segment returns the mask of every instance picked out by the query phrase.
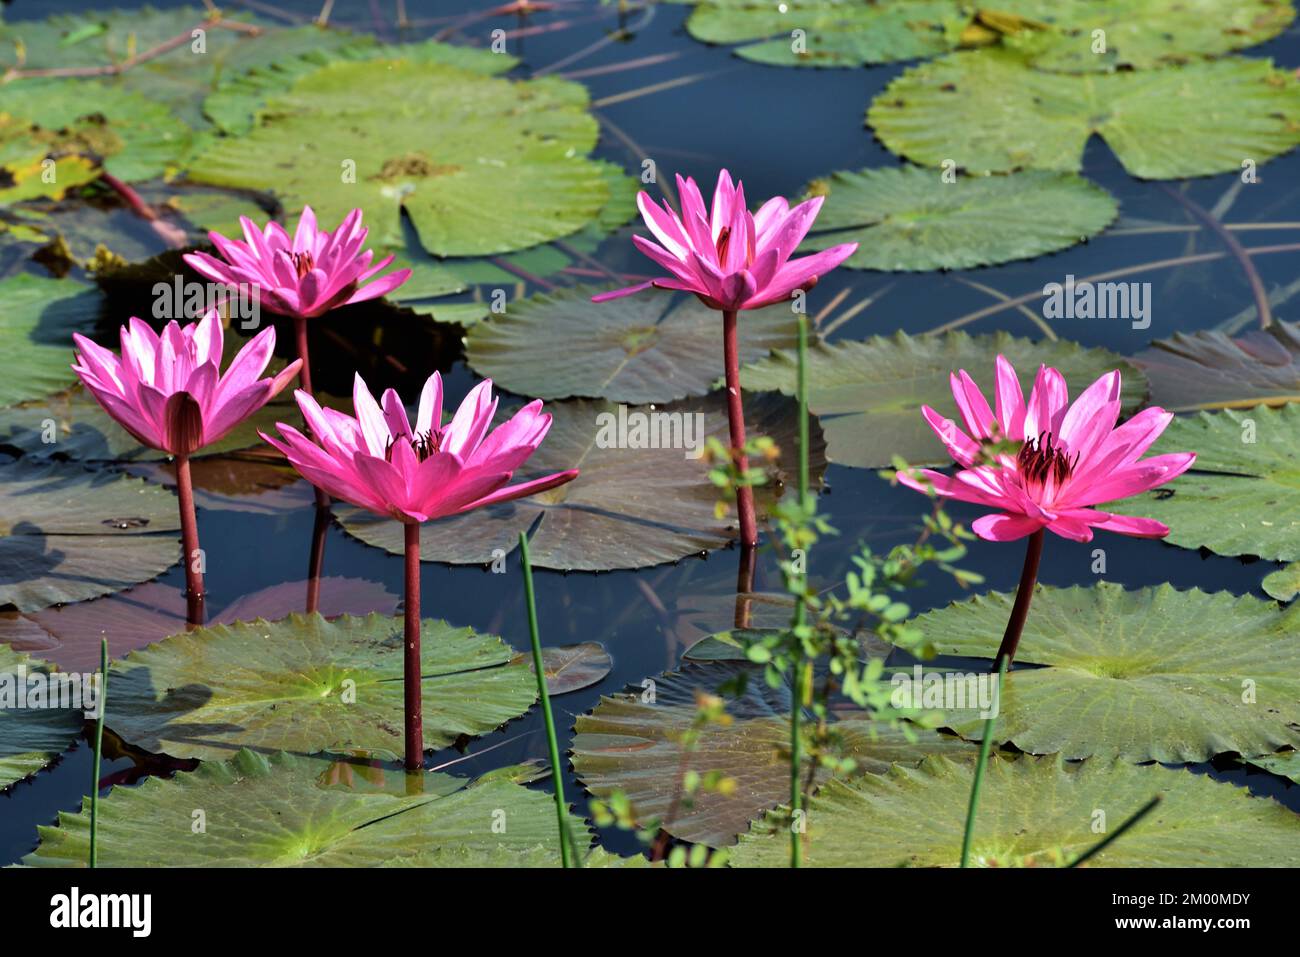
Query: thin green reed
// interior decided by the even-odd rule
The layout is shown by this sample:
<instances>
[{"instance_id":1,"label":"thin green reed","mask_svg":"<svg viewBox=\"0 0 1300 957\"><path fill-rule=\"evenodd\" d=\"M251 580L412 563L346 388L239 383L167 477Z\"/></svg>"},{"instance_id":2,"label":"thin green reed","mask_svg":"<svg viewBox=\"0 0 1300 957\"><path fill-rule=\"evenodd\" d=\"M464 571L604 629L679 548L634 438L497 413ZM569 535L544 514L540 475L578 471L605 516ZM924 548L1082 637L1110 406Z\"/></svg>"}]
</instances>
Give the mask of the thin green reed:
<instances>
[{"instance_id":1,"label":"thin green reed","mask_svg":"<svg viewBox=\"0 0 1300 957\"><path fill-rule=\"evenodd\" d=\"M540 703L544 718L555 797L562 865L565 868L581 867L581 863L573 845L573 838L569 828L563 784L563 777L555 726L546 683L546 676L541 649L533 581L527 535L521 532L519 538L530 638Z\"/></svg>"},{"instance_id":2,"label":"thin green reed","mask_svg":"<svg viewBox=\"0 0 1300 957\"><path fill-rule=\"evenodd\" d=\"M790 863L792 868L800 868L802 864L802 842L800 814L802 797L801 776L802 750L802 710L805 693L804 688L805 666L800 635L796 634L794 643L792 695L790 727L791 772L790 776L791 838ZM799 440L799 504L801 510L806 517L810 507L809 480L809 427L807 401L807 316L801 312L798 316L798 366L797 377ZM794 621L796 633L806 626L806 592L807 558L805 554L800 592L797 596Z\"/></svg>"},{"instance_id":3,"label":"thin green reed","mask_svg":"<svg viewBox=\"0 0 1300 957\"><path fill-rule=\"evenodd\" d=\"M994 714L985 720L978 760L975 768L964 832L960 860L960 867L965 868L969 866L969 858L976 816L984 774L988 761L996 723L996 715ZM1008 662L1006 658L1001 658L999 665L997 683L996 706L1000 708L1002 697L1002 688Z\"/></svg>"},{"instance_id":4,"label":"thin green reed","mask_svg":"<svg viewBox=\"0 0 1300 957\"><path fill-rule=\"evenodd\" d=\"M108 685L108 642L105 636L101 641L101 656L100 685L98 703L99 713L96 724L93 760L93 774L91 792L89 854L89 868L97 868L97 835L102 746Z\"/></svg>"}]
</instances>

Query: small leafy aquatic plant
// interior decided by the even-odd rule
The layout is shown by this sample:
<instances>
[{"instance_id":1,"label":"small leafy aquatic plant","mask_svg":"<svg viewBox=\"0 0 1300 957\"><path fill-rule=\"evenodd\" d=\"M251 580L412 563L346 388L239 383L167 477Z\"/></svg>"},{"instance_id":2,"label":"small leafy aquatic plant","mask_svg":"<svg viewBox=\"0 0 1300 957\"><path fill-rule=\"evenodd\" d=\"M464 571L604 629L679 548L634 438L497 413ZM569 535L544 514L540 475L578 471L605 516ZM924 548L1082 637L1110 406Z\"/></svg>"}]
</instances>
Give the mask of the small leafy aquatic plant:
<instances>
[{"instance_id":1,"label":"small leafy aquatic plant","mask_svg":"<svg viewBox=\"0 0 1300 957\"><path fill-rule=\"evenodd\" d=\"M1117 369L1100 377L1071 405L1064 376L1056 369L1041 365L1027 402L1012 363L1000 354L996 361L995 409L964 370L951 374L952 392L967 431L925 405L922 414L961 469L952 476L930 469L898 471L898 480L909 488L998 510L972 522L972 531L986 540L1002 542L1029 537L1026 559L1012 614L997 659L1013 659L1036 581L1045 530L1079 542L1091 541L1094 528L1145 538L1163 538L1170 529L1160 521L1099 511L1096 506L1144 492L1173 480L1194 464L1194 452L1168 453L1141 459L1174 417L1160 407L1147 408L1117 427L1121 406L1121 375Z\"/></svg>"},{"instance_id":2,"label":"small leafy aquatic plant","mask_svg":"<svg viewBox=\"0 0 1300 957\"><path fill-rule=\"evenodd\" d=\"M419 568L419 528L423 522L530 495L560 486L578 476L577 468L510 485L511 476L539 447L551 425L551 414L541 412L542 402L535 399L498 428L491 428L497 406L489 379L472 389L445 427L442 423L443 386L436 371L423 386L414 425L395 389L386 390L378 403L358 373L354 380L354 417L319 405L306 391L294 393L314 440L286 423L276 423L282 437L261 436L285 455L302 476L325 493L403 523L405 534L405 645L406 765L413 770L422 764Z\"/></svg>"},{"instance_id":3,"label":"small leafy aquatic plant","mask_svg":"<svg viewBox=\"0 0 1300 957\"><path fill-rule=\"evenodd\" d=\"M731 446L740 472L747 471L745 429L739 380L738 313L790 300L795 293L806 290L856 251L858 243L841 244L800 259L790 258L813 224L825 197L815 197L791 208L784 197L773 197L752 215L747 208L743 187L722 169L709 208L693 178L676 177L682 208L681 217L666 203L661 208L642 190L636 201L647 227L659 243L635 235L632 240L640 251L673 275L594 296L596 302L627 296L651 287L694 293L705 305L723 312L723 343ZM744 484L736 489L742 545L751 546L758 542L752 488Z\"/></svg>"},{"instance_id":4,"label":"small leafy aquatic plant","mask_svg":"<svg viewBox=\"0 0 1300 957\"><path fill-rule=\"evenodd\" d=\"M222 324L215 309L198 322L183 328L172 320L160 335L135 316L120 330L121 356L76 333L73 338L78 351L73 368L85 387L108 414L142 444L175 456L187 585L192 619L204 593L201 565L194 560L199 547L189 459L197 451L220 440L279 393L299 371L301 360L295 360L273 377L261 378L275 347L275 329L267 327L242 348L222 374L224 344Z\"/></svg>"}]
</instances>

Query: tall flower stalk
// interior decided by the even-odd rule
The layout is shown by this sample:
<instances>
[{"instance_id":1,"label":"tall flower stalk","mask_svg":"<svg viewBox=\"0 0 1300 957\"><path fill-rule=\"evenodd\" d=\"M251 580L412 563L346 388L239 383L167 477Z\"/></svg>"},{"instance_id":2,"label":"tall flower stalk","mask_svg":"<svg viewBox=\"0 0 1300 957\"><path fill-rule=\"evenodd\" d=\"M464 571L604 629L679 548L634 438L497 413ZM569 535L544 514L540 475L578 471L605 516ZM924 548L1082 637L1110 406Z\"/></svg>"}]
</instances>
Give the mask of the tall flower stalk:
<instances>
[{"instance_id":1,"label":"tall flower stalk","mask_svg":"<svg viewBox=\"0 0 1300 957\"><path fill-rule=\"evenodd\" d=\"M189 622L202 623L205 590L189 457L207 446L219 441L281 391L298 372L302 360L296 360L272 378L261 378L275 347L275 329L267 328L241 349L222 374L224 335L219 314L213 309L198 322L182 328L173 320L160 335L135 316L120 331L121 356L76 333L73 337L77 350L73 368L87 390L108 414L142 444L172 455L175 461Z\"/></svg>"},{"instance_id":2,"label":"tall flower stalk","mask_svg":"<svg viewBox=\"0 0 1300 957\"><path fill-rule=\"evenodd\" d=\"M743 188L725 169L720 172L710 206L706 206L694 179L676 176L682 209L680 217L666 202L661 208L643 190L636 199L646 225L658 243L634 235L636 248L672 275L594 296L592 301L601 302L637 293L651 287L693 293L707 306L723 313L723 351L731 452L742 473L746 470L745 429L739 374L739 313L787 301L814 286L821 277L855 252L857 243L842 244L800 259L790 258L811 227L824 199L817 196L792 208L784 197L772 197L753 215L748 211ZM757 526L752 487L742 484L735 489L741 546L757 544Z\"/></svg>"},{"instance_id":3,"label":"tall flower stalk","mask_svg":"<svg viewBox=\"0 0 1300 957\"><path fill-rule=\"evenodd\" d=\"M1195 462L1195 452L1176 452L1142 458L1174 417L1159 407L1146 408L1121 425L1121 374L1117 369L1100 377L1071 404L1064 376L1056 369L1041 365L1027 402L1014 369L1005 356L997 356L995 408L991 406L965 370L950 375L951 387L965 430L926 405L921 412L960 468L953 476L929 469L899 471L898 480L912 489L996 509L971 523L975 534L989 541L1006 542L1028 537L1029 542L1014 605L993 668L1012 663L1027 619L1047 531L1078 542L1091 542L1095 528L1143 538L1163 538L1170 530L1158 520L1109 513L1096 506L1151 490L1178 477Z\"/></svg>"},{"instance_id":4,"label":"tall flower stalk","mask_svg":"<svg viewBox=\"0 0 1300 957\"><path fill-rule=\"evenodd\" d=\"M423 765L420 588L420 528L423 523L551 489L574 479L579 471L569 470L511 485L512 474L537 450L550 427L551 415L542 413L540 399L528 404L505 423L492 429L497 404L488 379L473 388L446 426L442 425L443 386L436 371L423 386L414 425L410 421L400 396L390 388L377 403L359 374L354 377L354 416L321 406L302 389L294 394L311 436L285 423L276 423L281 437L262 436L283 454L303 477L326 494L404 524L405 605L404 632L405 764L412 771Z\"/></svg>"},{"instance_id":5,"label":"tall flower stalk","mask_svg":"<svg viewBox=\"0 0 1300 957\"><path fill-rule=\"evenodd\" d=\"M90 825L88 866L92 869L98 867L97 843L99 815L99 786L101 770L102 746L108 687L108 639L104 636L101 640L101 655L100 684L98 700L98 714L95 728L92 783L90 802Z\"/></svg>"}]
</instances>

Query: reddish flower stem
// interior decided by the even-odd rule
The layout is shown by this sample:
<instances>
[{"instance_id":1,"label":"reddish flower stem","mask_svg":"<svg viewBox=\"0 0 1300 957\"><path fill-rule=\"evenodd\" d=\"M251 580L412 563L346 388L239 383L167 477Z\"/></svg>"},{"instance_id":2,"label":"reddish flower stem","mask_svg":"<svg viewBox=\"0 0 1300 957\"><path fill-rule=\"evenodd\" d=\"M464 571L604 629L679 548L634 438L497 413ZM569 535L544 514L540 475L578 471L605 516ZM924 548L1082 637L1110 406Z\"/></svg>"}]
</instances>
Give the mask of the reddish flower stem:
<instances>
[{"instance_id":1,"label":"reddish flower stem","mask_svg":"<svg viewBox=\"0 0 1300 957\"><path fill-rule=\"evenodd\" d=\"M1028 614L1037 579L1044 542L1045 530L1041 528L1029 537L1022 573L1013 606L1002 641L992 667L992 672L997 672L1003 659L1006 659L1008 667L1012 664Z\"/></svg>"},{"instance_id":2,"label":"reddish flower stem","mask_svg":"<svg viewBox=\"0 0 1300 957\"><path fill-rule=\"evenodd\" d=\"M409 770L417 770L423 767L422 701L422 671L420 647L421 634L420 619L420 524L405 523L405 593L404 612L405 616L404 691L405 715L405 767Z\"/></svg>"},{"instance_id":3,"label":"reddish flower stem","mask_svg":"<svg viewBox=\"0 0 1300 957\"><path fill-rule=\"evenodd\" d=\"M316 612L319 607L320 583L323 567L325 538L330 522L330 512L328 507L323 508L317 507L315 511L315 518L309 562L305 611L308 615Z\"/></svg>"},{"instance_id":4,"label":"reddish flower stem","mask_svg":"<svg viewBox=\"0 0 1300 957\"><path fill-rule=\"evenodd\" d=\"M311 375L307 318L300 316L293 316L297 354L302 363L299 371L300 385L303 391L315 398ZM314 496L317 509L329 509L330 500L327 494L318 487L314 487ZM304 420L304 428L311 435L310 425ZM309 612L315 608L308 608Z\"/></svg>"},{"instance_id":5,"label":"reddish flower stem","mask_svg":"<svg viewBox=\"0 0 1300 957\"><path fill-rule=\"evenodd\" d=\"M739 380L739 354L738 347L737 314L736 310L725 310L723 314L723 340L730 439L736 463L742 473L748 469L748 461L743 451L746 441L742 396ZM752 487L742 486L737 488L737 508L740 526L740 541L742 546L752 546L757 544L757 531Z\"/></svg>"},{"instance_id":6,"label":"reddish flower stem","mask_svg":"<svg viewBox=\"0 0 1300 957\"><path fill-rule=\"evenodd\" d=\"M196 516L189 456L179 454L176 458L176 474L182 536L183 563L186 577L187 618L190 624L200 625L203 619L204 584L202 574L196 563L200 558Z\"/></svg>"}]
</instances>

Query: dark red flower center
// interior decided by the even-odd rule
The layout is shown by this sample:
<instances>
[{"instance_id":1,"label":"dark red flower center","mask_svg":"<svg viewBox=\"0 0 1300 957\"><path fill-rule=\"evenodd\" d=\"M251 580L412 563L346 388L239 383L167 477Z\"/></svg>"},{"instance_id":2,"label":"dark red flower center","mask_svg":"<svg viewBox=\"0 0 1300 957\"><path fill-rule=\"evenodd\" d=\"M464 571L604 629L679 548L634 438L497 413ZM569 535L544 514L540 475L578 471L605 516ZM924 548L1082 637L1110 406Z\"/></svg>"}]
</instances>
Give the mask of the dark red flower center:
<instances>
[{"instance_id":1,"label":"dark red flower center","mask_svg":"<svg viewBox=\"0 0 1300 957\"><path fill-rule=\"evenodd\" d=\"M730 227L723 226L720 231L716 243L716 250L719 264L726 262L726 256L729 245L731 231Z\"/></svg>"},{"instance_id":2,"label":"dark red flower center","mask_svg":"<svg viewBox=\"0 0 1300 957\"><path fill-rule=\"evenodd\" d=\"M1041 485L1045 484L1049 476L1054 478L1058 488L1071 475L1078 460L1078 454L1071 460L1067 454L1056 442L1050 432L1043 432L1034 440L1026 440L1022 445L1016 460L1018 470L1026 481Z\"/></svg>"},{"instance_id":3,"label":"dark red flower center","mask_svg":"<svg viewBox=\"0 0 1300 957\"><path fill-rule=\"evenodd\" d=\"M293 252L292 257L298 278L301 279L311 272L315 265L313 255L309 252Z\"/></svg>"},{"instance_id":4,"label":"dark red flower center","mask_svg":"<svg viewBox=\"0 0 1300 957\"><path fill-rule=\"evenodd\" d=\"M385 450L385 459L391 463L395 442L402 441L409 443L418 461L423 462L440 450L443 432L436 430L421 433L417 433L413 436L405 435L390 437Z\"/></svg>"}]
</instances>

